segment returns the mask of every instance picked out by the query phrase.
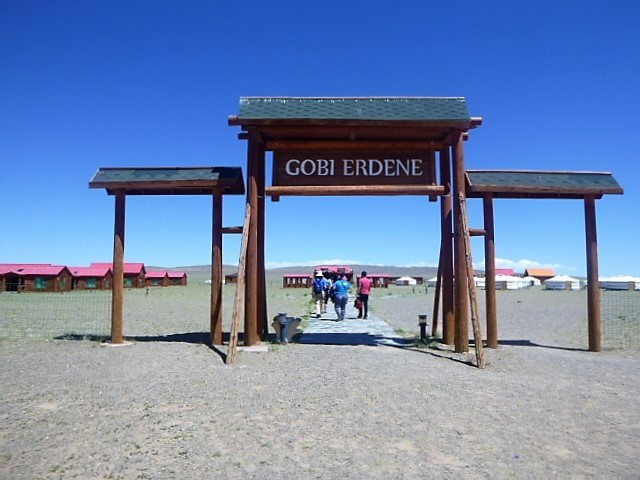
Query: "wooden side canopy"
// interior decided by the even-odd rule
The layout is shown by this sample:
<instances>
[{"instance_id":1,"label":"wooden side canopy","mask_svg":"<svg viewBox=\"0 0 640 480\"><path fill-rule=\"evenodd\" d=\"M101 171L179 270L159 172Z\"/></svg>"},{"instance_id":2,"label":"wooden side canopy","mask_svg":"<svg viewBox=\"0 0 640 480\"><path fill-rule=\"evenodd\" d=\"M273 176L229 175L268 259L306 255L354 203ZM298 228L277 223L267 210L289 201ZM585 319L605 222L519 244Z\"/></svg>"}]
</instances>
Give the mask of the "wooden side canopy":
<instances>
[{"instance_id":1,"label":"wooden side canopy","mask_svg":"<svg viewBox=\"0 0 640 480\"><path fill-rule=\"evenodd\" d=\"M222 343L222 201L223 195L241 195L245 192L242 169L234 167L119 167L117 168L100 168L89 183L89 188L105 188L108 194L115 196L115 216L114 237L111 336L112 343L121 343L123 339L123 275L125 224L125 199L127 195L213 195L213 224L211 288L211 344L218 344Z\"/></svg>"},{"instance_id":2,"label":"wooden side canopy","mask_svg":"<svg viewBox=\"0 0 640 480\"><path fill-rule=\"evenodd\" d=\"M598 277L597 236L595 209L595 200L606 194L623 194L623 190L611 173L605 172L528 171L506 170L468 170L466 174L466 195L471 198L482 198L484 203L485 259L487 343L490 348L496 348L498 343L495 289L495 255L493 205L493 198L516 199L541 199L545 198L558 199L583 199L585 206L585 223L586 241L589 351L601 351L600 295Z\"/></svg>"}]
</instances>

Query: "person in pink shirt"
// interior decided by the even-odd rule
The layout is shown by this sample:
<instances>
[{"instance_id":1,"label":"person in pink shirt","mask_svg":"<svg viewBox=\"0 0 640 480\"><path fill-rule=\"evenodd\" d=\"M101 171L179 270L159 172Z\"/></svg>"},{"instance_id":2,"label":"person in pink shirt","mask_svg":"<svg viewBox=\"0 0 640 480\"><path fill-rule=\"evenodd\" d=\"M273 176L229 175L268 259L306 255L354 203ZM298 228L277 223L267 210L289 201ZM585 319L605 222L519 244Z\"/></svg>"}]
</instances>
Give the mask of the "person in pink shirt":
<instances>
[{"instance_id":1,"label":"person in pink shirt","mask_svg":"<svg viewBox=\"0 0 640 480\"><path fill-rule=\"evenodd\" d=\"M359 282L358 294L362 302L362 308L359 312L358 318L362 318L367 319L368 315L368 301L371 290L371 286L372 282L370 278L367 277L367 271L362 271L361 276ZM362 315L364 312L364 318Z\"/></svg>"}]
</instances>

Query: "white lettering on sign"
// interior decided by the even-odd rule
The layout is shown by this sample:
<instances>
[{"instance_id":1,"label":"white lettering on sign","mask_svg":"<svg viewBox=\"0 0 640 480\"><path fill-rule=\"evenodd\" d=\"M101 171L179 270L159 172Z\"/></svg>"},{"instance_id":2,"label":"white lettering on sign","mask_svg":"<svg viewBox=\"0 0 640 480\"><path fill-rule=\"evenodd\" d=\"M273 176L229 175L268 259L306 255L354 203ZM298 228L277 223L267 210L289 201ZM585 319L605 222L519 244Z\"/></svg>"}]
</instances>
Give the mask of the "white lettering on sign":
<instances>
[{"instance_id":1,"label":"white lettering on sign","mask_svg":"<svg viewBox=\"0 0 640 480\"><path fill-rule=\"evenodd\" d=\"M376 177L381 176L385 177L408 176L419 177L423 175L423 159L416 158L406 159L346 159L341 159L342 166L341 175L346 176L363 176ZM284 170L287 175L292 176L333 176L336 172L336 159L289 159L285 164Z\"/></svg>"}]
</instances>

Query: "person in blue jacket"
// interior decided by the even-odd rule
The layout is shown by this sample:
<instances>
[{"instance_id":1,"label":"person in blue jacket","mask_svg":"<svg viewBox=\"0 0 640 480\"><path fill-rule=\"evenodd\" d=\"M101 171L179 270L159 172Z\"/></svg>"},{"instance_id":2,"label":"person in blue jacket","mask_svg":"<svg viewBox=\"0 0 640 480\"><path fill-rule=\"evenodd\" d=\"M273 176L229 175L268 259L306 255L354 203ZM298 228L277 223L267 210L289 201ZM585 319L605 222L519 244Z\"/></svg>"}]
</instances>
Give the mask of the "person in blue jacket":
<instances>
[{"instance_id":1,"label":"person in blue jacket","mask_svg":"<svg viewBox=\"0 0 640 480\"><path fill-rule=\"evenodd\" d=\"M352 285L346 280L346 275L342 274L339 279L334 283L333 287L335 294L334 301L335 309L338 321L344 320L346 307L348 300L348 293Z\"/></svg>"}]
</instances>

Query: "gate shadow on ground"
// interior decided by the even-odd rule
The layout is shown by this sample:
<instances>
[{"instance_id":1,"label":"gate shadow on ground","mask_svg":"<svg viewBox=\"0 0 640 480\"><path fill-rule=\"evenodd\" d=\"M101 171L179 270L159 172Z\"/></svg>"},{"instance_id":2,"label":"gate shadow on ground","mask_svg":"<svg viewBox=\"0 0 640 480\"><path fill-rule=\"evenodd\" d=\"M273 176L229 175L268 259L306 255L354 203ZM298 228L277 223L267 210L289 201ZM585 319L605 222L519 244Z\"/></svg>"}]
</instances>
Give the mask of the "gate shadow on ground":
<instances>
[{"instance_id":1,"label":"gate shadow on ground","mask_svg":"<svg viewBox=\"0 0 640 480\"><path fill-rule=\"evenodd\" d=\"M125 341L138 342L170 342L196 344L201 344L206 346L221 357L222 361L226 363L226 348L228 345L230 337L229 333L223 333L223 345L213 345L209 344L210 332L185 332L176 334L162 335L140 336L125 336ZM64 334L53 338L57 340L88 341L107 342L111 336L90 334L79 334L73 333L71 334ZM238 343L241 345L244 341L244 336L242 332L238 332ZM276 340L275 334L269 334L267 341L272 342Z\"/></svg>"},{"instance_id":2,"label":"gate shadow on ground","mask_svg":"<svg viewBox=\"0 0 640 480\"><path fill-rule=\"evenodd\" d=\"M391 344L402 347L412 345L413 339L395 338L391 338L380 335L376 335L368 333L345 333L303 333L295 336L293 342L301 344L328 345L361 346L387 346Z\"/></svg>"},{"instance_id":3,"label":"gate shadow on ground","mask_svg":"<svg viewBox=\"0 0 640 480\"><path fill-rule=\"evenodd\" d=\"M569 347L541 344L536 343L529 340L523 339L515 339L511 340L499 340L498 345L513 346L535 347L542 348L570 351L579 351L586 352L590 351L587 348Z\"/></svg>"}]
</instances>

